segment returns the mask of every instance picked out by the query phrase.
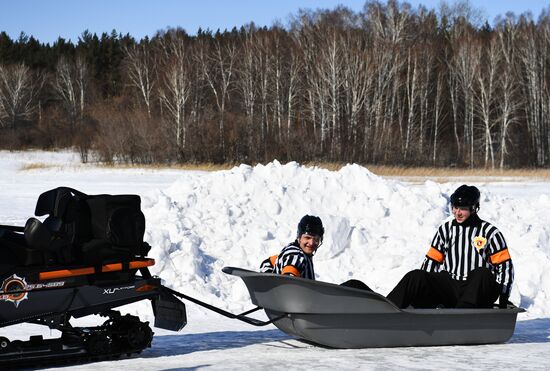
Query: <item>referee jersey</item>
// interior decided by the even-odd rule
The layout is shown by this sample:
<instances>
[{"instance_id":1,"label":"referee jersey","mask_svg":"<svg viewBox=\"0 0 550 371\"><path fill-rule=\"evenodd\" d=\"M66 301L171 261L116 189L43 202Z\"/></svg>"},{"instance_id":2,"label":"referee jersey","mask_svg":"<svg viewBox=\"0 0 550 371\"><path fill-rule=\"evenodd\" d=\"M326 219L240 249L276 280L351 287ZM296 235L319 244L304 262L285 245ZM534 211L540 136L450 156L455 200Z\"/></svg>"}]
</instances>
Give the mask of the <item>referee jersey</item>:
<instances>
[{"instance_id":1,"label":"referee jersey","mask_svg":"<svg viewBox=\"0 0 550 371\"><path fill-rule=\"evenodd\" d=\"M263 261L260 267L260 271L263 272L279 274L290 274L294 276L314 280L315 276L312 258L309 255L305 254L296 241L283 248L279 255L274 255Z\"/></svg>"},{"instance_id":2,"label":"referee jersey","mask_svg":"<svg viewBox=\"0 0 550 371\"><path fill-rule=\"evenodd\" d=\"M506 242L501 232L494 226L488 222L481 220L477 214L473 214L464 222L460 224L454 220L446 222L439 227L432 241L431 246L422 265L421 269L431 272L447 271L454 280L466 280L469 272L479 267L487 267L492 271L497 281L501 286L501 294L510 295L514 274L513 265Z\"/></svg>"}]
</instances>

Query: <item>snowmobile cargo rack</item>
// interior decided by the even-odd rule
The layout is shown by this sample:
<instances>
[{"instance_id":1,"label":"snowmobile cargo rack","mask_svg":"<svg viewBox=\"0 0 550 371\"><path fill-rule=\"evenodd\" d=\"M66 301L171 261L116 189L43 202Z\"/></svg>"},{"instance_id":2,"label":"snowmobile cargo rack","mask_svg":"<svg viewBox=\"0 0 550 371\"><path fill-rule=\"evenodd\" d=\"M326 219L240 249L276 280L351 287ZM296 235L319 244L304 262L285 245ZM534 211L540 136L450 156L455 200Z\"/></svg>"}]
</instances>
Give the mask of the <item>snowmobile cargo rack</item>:
<instances>
[{"instance_id":1,"label":"snowmobile cargo rack","mask_svg":"<svg viewBox=\"0 0 550 371\"><path fill-rule=\"evenodd\" d=\"M222 272L239 277L243 280L249 292L253 304L264 309L269 319L282 331L292 336L327 347L336 348L356 348L478 344L503 343L509 340L514 331L517 314L526 310L512 306L505 309L400 309L383 296L374 292L289 276L255 272L238 268L224 267Z\"/></svg>"},{"instance_id":2,"label":"snowmobile cargo rack","mask_svg":"<svg viewBox=\"0 0 550 371\"><path fill-rule=\"evenodd\" d=\"M138 269L153 266L156 262L152 259L146 258L148 259L136 260L125 263L122 262L105 264L98 267L89 267L70 269L63 269L41 272L39 274L39 280L47 280L93 274L99 273L123 271L125 264L127 264L127 269Z\"/></svg>"}]
</instances>

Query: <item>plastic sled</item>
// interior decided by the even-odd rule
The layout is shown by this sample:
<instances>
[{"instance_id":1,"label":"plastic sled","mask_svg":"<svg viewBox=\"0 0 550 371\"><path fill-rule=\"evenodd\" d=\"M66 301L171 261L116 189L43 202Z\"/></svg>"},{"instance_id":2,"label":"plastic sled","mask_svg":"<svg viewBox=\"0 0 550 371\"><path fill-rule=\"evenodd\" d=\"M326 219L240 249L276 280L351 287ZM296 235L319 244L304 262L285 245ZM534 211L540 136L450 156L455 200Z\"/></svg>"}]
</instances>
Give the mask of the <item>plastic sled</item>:
<instances>
[{"instance_id":1,"label":"plastic sled","mask_svg":"<svg viewBox=\"0 0 550 371\"><path fill-rule=\"evenodd\" d=\"M331 348L359 348L382 347L425 346L504 343L510 339L514 332L517 314L526 310L517 307L486 309L399 309L382 295L373 292L289 276L255 272L239 268L225 267L224 272L241 278L247 287L253 304L264 309L266 314L281 331L300 339Z\"/></svg>"}]
</instances>

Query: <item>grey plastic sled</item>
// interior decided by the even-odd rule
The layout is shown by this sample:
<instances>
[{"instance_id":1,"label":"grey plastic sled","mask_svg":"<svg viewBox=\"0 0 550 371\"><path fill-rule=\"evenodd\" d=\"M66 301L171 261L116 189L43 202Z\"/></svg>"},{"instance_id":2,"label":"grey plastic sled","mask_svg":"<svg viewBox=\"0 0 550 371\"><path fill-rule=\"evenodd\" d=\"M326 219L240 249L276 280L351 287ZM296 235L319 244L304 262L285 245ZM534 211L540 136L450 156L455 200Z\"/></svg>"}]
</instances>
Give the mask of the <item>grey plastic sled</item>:
<instances>
[{"instance_id":1,"label":"grey plastic sled","mask_svg":"<svg viewBox=\"0 0 550 371\"><path fill-rule=\"evenodd\" d=\"M240 277L246 285L253 304L264 309L267 315L280 330L292 336L324 346L335 348L355 348L444 345L502 343L510 339L514 331L517 315L525 309L514 307L502 309L400 309L381 295L376 293L323 282L274 274L260 273L233 267L224 267L223 272Z\"/></svg>"}]
</instances>

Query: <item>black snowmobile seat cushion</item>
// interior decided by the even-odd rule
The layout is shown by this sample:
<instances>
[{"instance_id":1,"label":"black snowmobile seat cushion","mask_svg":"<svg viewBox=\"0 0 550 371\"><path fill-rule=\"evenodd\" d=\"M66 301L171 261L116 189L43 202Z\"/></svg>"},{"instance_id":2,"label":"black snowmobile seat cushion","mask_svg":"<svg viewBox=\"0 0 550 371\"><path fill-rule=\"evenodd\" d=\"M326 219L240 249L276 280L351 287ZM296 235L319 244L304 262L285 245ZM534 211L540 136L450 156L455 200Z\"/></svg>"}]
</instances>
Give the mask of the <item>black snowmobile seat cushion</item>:
<instances>
[{"instance_id":1,"label":"black snowmobile seat cushion","mask_svg":"<svg viewBox=\"0 0 550 371\"><path fill-rule=\"evenodd\" d=\"M24 234L2 229L0 229L0 255L3 259L7 259L10 261L10 265L14 264L17 266L21 266L42 265L44 261L42 251L28 248Z\"/></svg>"},{"instance_id":2,"label":"black snowmobile seat cushion","mask_svg":"<svg viewBox=\"0 0 550 371\"><path fill-rule=\"evenodd\" d=\"M53 235L60 232L63 225L63 222L61 218L57 217L49 216L43 222L43 224L48 230Z\"/></svg>"},{"instance_id":3,"label":"black snowmobile seat cushion","mask_svg":"<svg viewBox=\"0 0 550 371\"><path fill-rule=\"evenodd\" d=\"M96 264L101 262L119 259L126 260L133 256L145 256L150 247L143 241L145 229L145 218L140 208L141 200L138 195L88 195L68 187L59 187L45 192L40 195L36 205L35 214L41 216L48 215L43 223L33 218L29 220L25 235L26 243L31 250L35 249L44 252L46 261L53 263L91 263Z\"/></svg>"},{"instance_id":4,"label":"black snowmobile seat cushion","mask_svg":"<svg viewBox=\"0 0 550 371\"><path fill-rule=\"evenodd\" d=\"M127 260L134 256L145 256L148 251L148 246L143 240L145 229L145 218L140 208L141 198L136 195L94 195L86 200L90 213L92 239L83 243L81 251L84 262L96 264L103 262L117 260Z\"/></svg>"},{"instance_id":5,"label":"black snowmobile seat cushion","mask_svg":"<svg viewBox=\"0 0 550 371\"><path fill-rule=\"evenodd\" d=\"M145 219L143 214L140 209L140 197L136 195L97 195L87 201L91 214L92 232L94 239L105 239L109 241L114 245L124 247L130 247L139 245L143 242L143 238L145 230Z\"/></svg>"},{"instance_id":6,"label":"black snowmobile seat cushion","mask_svg":"<svg viewBox=\"0 0 550 371\"><path fill-rule=\"evenodd\" d=\"M72 195L70 189L65 187L61 187L44 192L40 195L37 202L35 210L35 216L53 215L57 216L62 215L65 211L71 199Z\"/></svg>"},{"instance_id":7,"label":"black snowmobile seat cushion","mask_svg":"<svg viewBox=\"0 0 550 371\"><path fill-rule=\"evenodd\" d=\"M145 230L145 219L143 214L140 210L126 207L121 207L113 211L109 219L107 227L107 236L114 245L130 247L135 246L142 243Z\"/></svg>"},{"instance_id":8,"label":"black snowmobile seat cushion","mask_svg":"<svg viewBox=\"0 0 550 371\"><path fill-rule=\"evenodd\" d=\"M63 238L70 243L77 245L92 238L89 210L86 201L90 196L79 191L68 187L59 187L45 192L40 195L36 205L35 214L37 216L49 215L44 222L48 229L54 236Z\"/></svg>"},{"instance_id":9,"label":"black snowmobile seat cushion","mask_svg":"<svg viewBox=\"0 0 550 371\"><path fill-rule=\"evenodd\" d=\"M24 235L27 245L32 248L40 250L45 250L49 248L51 242L52 236L51 234L41 221L35 218L29 218L25 225Z\"/></svg>"},{"instance_id":10,"label":"black snowmobile seat cushion","mask_svg":"<svg viewBox=\"0 0 550 371\"><path fill-rule=\"evenodd\" d=\"M15 267L19 265L18 259L15 253L13 253L10 249L3 247L0 241L0 253L2 258L0 261L0 280L6 277L12 273ZM1 231L0 234L1 236Z\"/></svg>"}]
</instances>

